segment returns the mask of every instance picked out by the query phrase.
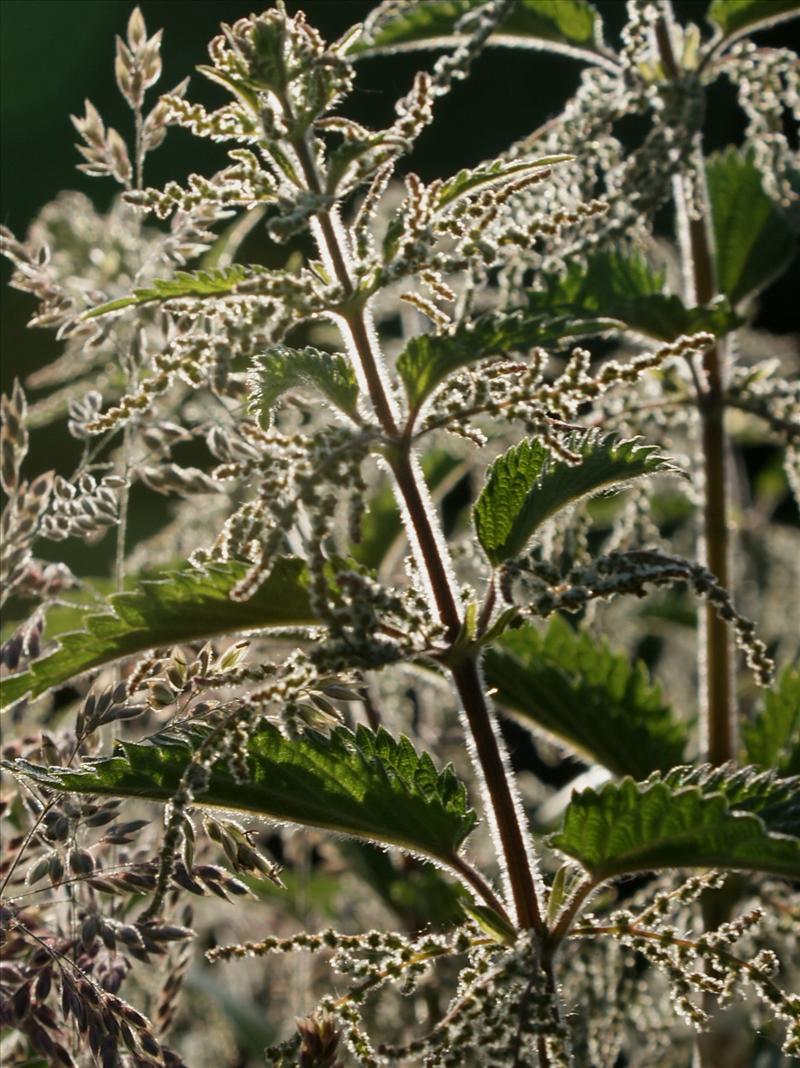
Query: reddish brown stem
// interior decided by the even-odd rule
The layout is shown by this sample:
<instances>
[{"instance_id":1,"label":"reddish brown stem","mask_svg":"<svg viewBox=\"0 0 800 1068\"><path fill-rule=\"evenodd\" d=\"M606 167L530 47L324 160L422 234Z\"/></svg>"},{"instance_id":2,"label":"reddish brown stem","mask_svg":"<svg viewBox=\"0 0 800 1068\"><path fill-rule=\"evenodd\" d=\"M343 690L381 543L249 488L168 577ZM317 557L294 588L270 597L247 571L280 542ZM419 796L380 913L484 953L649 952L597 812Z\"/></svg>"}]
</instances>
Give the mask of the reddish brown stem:
<instances>
[{"instance_id":1,"label":"reddish brown stem","mask_svg":"<svg viewBox=\"0 0 800 1068\"><path fill-rule=\"evenodd\" d=\"M462 619L448 573L444 542L426 505L424 487L414 461L410 439L400 434L381 371L382 357L370 332L366 309L361 301L353 300L343 317L354 357L358 362L377 417L390 443L389 463L416 542L439 616L452 642L461 629ZM544 929L521 818L510 784L511 772L503 760L495 725L482 685L477 659L467 656L452 669L454 682L463 706L490 805L490 816L498 835L518 923L542 934ZM320 244L346 297L356 293L348 264L348 251L333 217L325 209L316 215ZM293 144L310 191L317 192L321 189L311 148L303 137Z\"/></svg>"}]
</instances>

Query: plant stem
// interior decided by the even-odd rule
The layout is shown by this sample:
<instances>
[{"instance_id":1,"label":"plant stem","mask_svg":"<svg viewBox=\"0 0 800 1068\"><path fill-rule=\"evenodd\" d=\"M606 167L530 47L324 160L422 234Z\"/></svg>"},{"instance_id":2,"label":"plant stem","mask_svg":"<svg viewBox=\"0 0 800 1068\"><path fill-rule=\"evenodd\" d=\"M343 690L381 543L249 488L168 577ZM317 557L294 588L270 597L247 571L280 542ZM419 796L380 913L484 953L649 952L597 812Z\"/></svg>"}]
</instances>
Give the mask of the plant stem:
<instances>
[{"instance_id":1,"label":"plant stem","mask_svg":"<svg viewBox=\"0 0 800 1068\"><path fill-rule=\"evenodd\" d=\"M374 410L383 430L393 445L389 459L399 501L408 519L412 544L418 548L419 562L426 575L437 613L452 642L460 630L462 621L452 584L445 540L426 501L427 490L407 436L401 436L385 373L383 358L370 327L369 312L362 302L354 300L342 319L342 333L364 378ZM467 657L451 670L461 700L474 746L475 757L485 785L490 821L500 841L504 869L518 923L524 928L533 928L540 934L544 930L520 812L510 785L510 770L502 755L497 729L484 692L477 659ZM315 214L315 230L320 249L347 297L355 294L345 236L336 216L326 209ZM309 190L318 193L322 190L311 147L305 138L297 138L293 144Z\"/></svg>"},{"instance_id":2,"label":"plant stem","mask_svg":"<svg viewBox=\"0 0 800 1068\"><path fill-rule=\"evenodd\" d=\"M697 398L701 423L704 483L703 507L705 564L725 589L731 588L728 504L729 479L726 435L724 423L724 342L719 342L704 353L705 391ZM707 604L705 608L704 644L705 696L705 747L707 758L715 765L736 758L737 742L737 723L733 687L733 662L731 637L727 624L717 616L712 606ZM689 233L697 303L706 303L713 299L715 292L707 218L689 220Z\"/></svg>"},{"instance_id":3,"label":"plant stem","mask_svg":"<svg viewBox=\"0 0 800 1068\"><path fill-rule=\"evenodd\" d=\"M541 931L543 927L520 818L509 781L510 772L503 758L496 730L484 691L476 658L467 657L452 669L453 679L464 709L490 804L490 817L501 844L508 881L519 925ZM458 633L462 620L449 576L443 536L434 526L434 518L427 507L420 473L407 440L400 442L392 410L384 390L376 352L366 322L364 309L358 308L346 318L351 345L360 363L375 409L388 436L395 436L398 446L389 459L398 494L411 526L412 543L417 544L439 616L452 641ZM336 237L335 228L319 219L321 234ZM345 262L341 252L335 257L330 249L332 263Z\"/></svg>"},{"instance_id":4,"label":"plant stem","mask_svg":"<svg viewBox=\"0 0 800 1068\"><path fill-rule=\"evenodd\" d=\"M721 340L707 349L703 356L704 382L696 383L698 412L700 417L703 476L703 561L723 588L731 590L729 522L729 497L724 388L726 350ZM733 650L728 625L718 617L710 604L704 605L699 650L701 745L709 762L719 765L736 758L738 743L737 712L734 699ZM679 174L674 183L680 250L686 295L694 304L707 304L717 296L710 214L705 185L705 161L700 133L696 134L695 154L695 179L701 182L702 211L687 205L685 179ZM726 1068L725 1042L717 1026L696 1039L696 1061L705 1068ZM718 894L704 894L701 903L705 930L713 930L730 917L732 900ZM667 19L663 16L656 21L656 36L660 57L668 76L675 79L681 73L673 51L672 37ZM717 998L706 992L703 998L705 1010L712 1016L717 1006Z\"/></svg>"},{"instance_id":5,"label":"plant stem","mask_svg":"<svg viewBox=\"0 0 800 1068\"><path fill-rule=\"evenodd\" d=\"M468 884L509 926L513 926L512 921L502 903L480 873L462 857L457 856L448 860L449 867L460 875L464 883Z\"/></svg>"},{"instance_id":6,"label":"plant stem","mask_svg":"<svg viewBox=\"0 0 800 1068\"><path fill-rule=\"evenodd\" d=\"M698 390L697 403L700 418L703 474L703 561L722 587L730 590L729 485L724 393L725 347L722 341L706 349L703 358L705 381ZM701 681L702 744L709 762L719 764L735 758L737 749L737 726L733 681L733 652L729 627L716 614L712 606L708 604L700 611L704 612L699 662ZM687 296L696 304L707 304L717 296L708 204L699 214L686 206L684 180L679 176L675 183L679 241ZM660 59L668 76L675 79L680 73L674 53L669 25L663 16L657 20L655 30ZM705 163L699 138L696 149L696 174L703 182Z\"/></svg>"}]
</instances>

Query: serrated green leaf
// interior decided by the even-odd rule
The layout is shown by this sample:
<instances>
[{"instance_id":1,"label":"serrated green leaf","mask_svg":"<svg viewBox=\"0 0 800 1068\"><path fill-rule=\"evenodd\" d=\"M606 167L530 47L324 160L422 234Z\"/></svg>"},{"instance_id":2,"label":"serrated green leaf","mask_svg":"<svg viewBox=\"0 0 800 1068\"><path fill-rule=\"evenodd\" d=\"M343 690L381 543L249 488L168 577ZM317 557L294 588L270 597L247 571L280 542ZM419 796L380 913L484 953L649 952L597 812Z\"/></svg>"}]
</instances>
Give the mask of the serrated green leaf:
<instances>
[{"instance_id":1,"label":"serrated green leaf","mask_svg":"<svg viewBox=\"0 0 800 1068\"><path fill-rule=\"evenodd\" d=\"M283 626L312 624L316 622L308 602L306 565L297 558L278 559L269 577L252 598L243 602L230 600L230 592L248 571L246 565L235 563L211 566L204 572L192 569L172 573L162 579L141 581L134 590L110 596L107 611L86 615L82 630L60 635L58 649L34 662L26 672L9 676L0 681L3 707L27 695L35 698L49 689L98 666L160 646L196 640L221 634Z\"/></svg>"},{"instance_id":2,"label":"serrated green leaf","mask_svg":"<svg viewBox=\"0 0 800 1068\"><path fill-rule=\"evenodd\" d=\"M796 814L788 818L789 798L800 796L800 778L780 780L774 773L760 773L755 769L711 768L707 767L676 769L664 778L657 774L640 784L629 778L576 794L568 805L563 829L549 839L554 848L578 860L593 877L600 880L632 872L670 868L714 867L768 872L790 878L800 878L800 828Z\"/></svg>"},{"instance_id":3,"label":"serrated green leaf","mask_svg":"<svg viewBox=\"0 0 800 1068\"><path fill-rule=\"evenodd\" d=\"M474 337L464 328L452 334L427 334L417 336L409 340L397 360L396 369L405 389L412 417L418 412L423 402L450 373L482 358L485 353L481 345L479 336Z\"/></svg>"},{"instance_id":4,"label":"serrated green leaf","mask_svg":"<svg viewBox=\"0 0 800 1068\"><path fill-rule=\"evenodd\" d=\"M477 822L465 789L450 765L438 773L427 754L418 754L405 736L396 741L385 731L335 729L328 737L311 731L296 739L286 739L275 726L265 722L248 738L246 758L249 776L246 785L236 779L224 759L212 764L207 788L193 799L196 805L251 812L268 819L321 828L341 834L390 845L446 862L454 857ZM190 731L164 731L143 743L118 743L114 756L89 760L75 770L40 767L17 761L15 767L39 783L60 791L167 802L177 793L183 775L207 732L194 728Z\"/></svg>"},{"instance_id":5,"label":"serrated green leaf","mask_svg":"<svg viewBox=\"0 0 800 1068\"><path fill-rule=\"evenodd\" d=\"M564 322L569 327L562 332L577 335L604 332L610 329L624 329L662 341L671 341L683 334L707 331L721 337L743 322L724 297L707 306L686 307L680 297L665 292L665 274L651 267L642 256L613 252L600 252L588 258L586 264L572 263L563 275L545 275L541 281L542 288L528 292L528 307L532 313Z\"/></svg>"},{"instance_id":6,"label":"serrated green leaf","mask_svg":"<svg viewBox=\"0 0 800 1068\"><path fill-rule=\"evenodd\" d=\"M490 43L521 47L546 48L587 59L594 59L602 41L601 23L596 9L586 0L518 0L490 39ZM360 40L351 50L350 55L400 51L411 48L444 47L457 43L459 38L453 35L456 23L467 11L478 6L479 0L418 0L413 4L402 7L394 17L382 17L371 40Z\"/></svg>"},{"instance_id":7,"label":"serrated green leaf","mask_svg":"<svg viewBox=\"0 0 800 1068\"><path fill-rule=\"evenodd\" d=\"M561 617L554 617L544 633L531 625L505 632L486 652L483 665L486 682L494 691L494 701L521 721L542 729L619 776L628 775L641 780L653 771L667 769L683 761L688 732L685 725L675 720L641 662L631 663L627 655L615 653L593 635L576 631Z\"/></svg>"},{"instance_id":8,"label":"serrated green leaf","mask_svg":"<svg viewBox=\"0 0 800 1068\"><path fill-rule=\"evenodd\" d=\"M488 313L472 321L460 324L452 333L420 335L409 340L397 360L396 369L403 383L412 416L418 413L423 403L450 374L482 359L552 343L571 332L563 321L539 313L532 315L520 310L512 313Z\"/></svg>"},{"instance_id":9,"label":"serrated green leaf","mask_svg":"<svg viewBox=\"0 0 800 1068\"><path fill-rule=\"evenodd\" d=\"M735 305L744 298L763 288L786 267L796 251L796 235L787 217L763 190L762 177L750 154L745 155L731 147L725 152L710 157L707 163L707 180L713 223L716 263L717 288Z\"/></svg>"},{"instance_id":10,"label":"serrated green leaf","mask_svg":"<svg viewBox=\"0 0 800 1068\"><path fill-rule=\"evenodd\" d=\"M674 788L699 786L705 795L717 791L723 793L731 811L756 813L773 832L800 838L800 779L780 776L773 768L765 770L754 766L740 767L731 763L720 766L706 764L674 768L662 776L665 783Z\"/></svg>"},{"instance_id":11,"label":"serrated green leaf","mask_svg":"<svg viewBox=\"0 0 800 1068\"><path fill-rule=\"evenodd\" d=\"M595 432L574 435L565 442L570 449L581 455L581 461L574 466L560 459L543 442L526 439L503 454L490 467L486 483L474 508L474 521L479 540L491 562L497 565L520 554L538 527L557 512L583 498L646 475L661 472L677 472L677 468L653 446L641 444L639 439L622 440Z\"/></svg>"},{"instance_id":12,"label":"serrated green leaf","mask_svg":"<svg viewBox=\"0 0 800 1068\"><path fill-rule=\"evenodd\" d=\"M202 270L194 272L177 271L172 278L155 280L147 286L134 289L131 295L113 300L83 312L83 319L91 319L131 306L182 298L199 298L223 296L234 291L239 284L262 269L255 267L246 267L240 264L234 264L227 268Z\"/></svg>"},{"instance_id":13,"label":"serrated green leaf","mask_svg":"<svg viewBox=\"0 0 800 1068\"><path fill-rule=\"evenodd\" d=\"M784 775L800 775L800 664L785 668L775 688L765 691L763 707L753 723L746 726L743 731L746 755L749 762L767 768L774 768Z\"/></svg>"},{"instance_id":14,"label":"serrated green leaf","mask_svg":"<svg viewBox=\"0 0 800 1068\"><path fill-rule=\"evenodd\" d=\"M786 19L800 15L800 0L712 0L707 13L707 18L713 23L717 25L725 37L739 36L746 32L753 32L758 29L768 27Z\"/></svg>"},{"instance_id":15,"label":"serrated green leaf","mask_svg":"<svg viewBox=\"0 0 800 1068\"><path fill-rule=\"evenodd\" d=\"M531 160L523 160L512 162L497 160L480 165L472 169L463 169L442 184L436 193L435 208L440 210L461 197L488 186L500 184L548 166L574 159L569 155L554 155Z\"/></svg>"},{"instance_id":16,"label":"serrated green leaf","mask_svg":"<svg viewBox=\"0 0 800 1068\"><path fill-rule=\"evenodd\" d=\"M266 353L256 356L249 377L251 389L250 409L258 414L262 424L269 425L272 410L282 395L289 391L304 387L320 393L336 407L353 419L359 419L357 410L359 391L352 365L344 354L324 352L312 347L294 349L284 345L277 345Z\"/></svg>"}]
</instances>

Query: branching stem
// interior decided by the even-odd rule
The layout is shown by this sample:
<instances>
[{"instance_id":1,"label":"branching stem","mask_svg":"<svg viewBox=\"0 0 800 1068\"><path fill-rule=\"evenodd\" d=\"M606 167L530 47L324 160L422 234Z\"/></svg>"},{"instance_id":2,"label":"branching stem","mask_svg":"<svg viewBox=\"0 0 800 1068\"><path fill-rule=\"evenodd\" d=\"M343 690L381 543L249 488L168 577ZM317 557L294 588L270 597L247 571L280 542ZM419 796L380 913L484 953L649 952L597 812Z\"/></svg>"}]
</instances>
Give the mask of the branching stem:
<instances>
[{"instance_id":1,"label":"branching stem","mask_svg":"<svg viewBox=\"0 0 800 1068\"><path fill-rule=\"evenodd\" d=\"M725 426L725 345L721 340L707 349L703 356L704 383L696 383L698 413L700 418L703 474L703 562L724 589L731 589L727 445ZM737 758L738 728L734 689L734 663L732 639L727 623L718 617L710 602L705 605L699 657L701 696L702 745L708 760L717 765ZM705 160L699 133L695 145L695 178L701 185L702 209L687 205L685 179L679 175L675 182L678 232L685 286L695 304L708 304L717 294L710 213L705 186ZM661 60L668 75L674 79L680 76L667 19L662 16L656 21L656 39ZM704 1068L722 1068L725 1056L715 1030L697 1041L697 1057ZM701 902L706 930L713 929L729 917L730 901L706 894ZM707 994L704 999L707 1009L713 1012L714 998Z\"/></svg>"},{"instance_id":2,"label":"branching stem","mask_svg":"<svg viewBox=\"0 0 800 1068\"><path fill-rule=\"evenodd\" d=\"M706 349L703 358L705 380L697 391L697 405L700 418L704 483L703 520L704 563L724 588L730 589L729 487L726 432L724 424L725 402L724 384L725 350L723 341ZM700 663L703 691L701 705L703 710L704 746L708 760L716 765L737 757L737 727L733 683L733 648L728 625L717 616L712 606L706 605ZM708 304L717 294L708 206L699 214L685 205L683 180L679 177L676 183L676 207L680 223L679 232L685 280L695 304ZM663 17L656 22L656 37L660 57L666 73L673 78L680 74L673 48L669 26ZM698 142L696 165L698 180L703 181L704 159Z\"/></svg>"},{"instance_id":3,"label":"branching stem","mask_svg":"<svg viewBox=\"0 0 800 1068\"><path fill-rule=\"evenodd\" d=\"M354 356L358 361L377 417L387 437L396 443L389 461L395 480L397 493L412 529L412 543L417 546L439 616L451 640L460 632L462 618L450 579L444 539L425 501L426 495L410 442L399 433L392 402L384 384L383 359L369 326L368 313L363 303L354 299L342 323ZM483 687L477 658L466 658L452 669L454 683L461 699L490 804L489 817L500 840L503 863L519 926L544 933L522 820L509 780L511 772L504 761L496 728ZM347 297L356 294L349 267L349 256L339 224L327 209L317 212L315 229L322 251ZM306 138L297 138L293 145L309 190L319 194L321 187L311 147Z\"/></svg>"}]
</instances>

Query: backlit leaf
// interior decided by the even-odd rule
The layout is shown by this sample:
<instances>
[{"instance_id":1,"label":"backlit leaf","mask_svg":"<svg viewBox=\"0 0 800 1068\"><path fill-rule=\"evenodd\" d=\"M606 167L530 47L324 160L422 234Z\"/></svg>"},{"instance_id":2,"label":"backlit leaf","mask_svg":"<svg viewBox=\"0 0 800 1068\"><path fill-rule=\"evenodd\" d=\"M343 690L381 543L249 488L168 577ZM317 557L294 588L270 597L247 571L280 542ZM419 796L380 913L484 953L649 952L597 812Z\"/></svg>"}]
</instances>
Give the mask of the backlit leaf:
<instances>
[{"instance_id":1,"label":"backlit leaf","mask_svg":"<svg viewBox=\"0 0 800 1068\"><path fill-rule=\"evenodd\" d=\"M147 286L134 289L131 295L110 301L86 311L83 315L83 319L91 319L132 306L181 298L200 298L224 296L235 291L237 286L259 269L236 264L224 269L210 269L193 272L177 271L172 278L153 281Z\"/></svg>"},{"instance_id":2,"label":"backlit leaf","mask_svg":"<svg viewBox=\"0 0 800 1068\"><path fill-rule=\"evenodd\" d=\"M687 307L678 296L665 292L665 274L651 267L640 255L602 252L589 257L585 265L574 261L563 275L544 275L540 287L527 293L530 312L567 322L569 328L563 333L588 334L622 329L662 341L672 341L681 335L706 331L722 336L743 322L733 311L724 297L707 306Z\"/></svg>"},{"instance_id":3,"label":"backlit leaf","mask_svg":"<svg viewBox=\"0 0 800 1068\"><path fill-rule=\"evenodd\" d=\"M773 768L785 775L800 775L800 665L786 667L774 688L764 691L764 704L755 721L745 727L743 733L748 762L767 768Z\"/></svg>"},{"instance_id":4,"label":"backlit leaf","mask_svg":"<svg viewBox=\"0 0 800 1068\"><path fill-rule=\"evenodd\" d=\"M157 580L142 580L135 589L110 596L107 611L86 615L82 629L59 636L59 648L35 661L26 672L8 676L0 682L3 707L26 695L34 697L92 669L156 647L263 628L316 623L309 604L305 564L296 558L278 559L268 579L251 599L243 602L230 600L230 590L246 575L247 565L236 563L212 566L203 572L189 568Z\"/></svg>"},{"instance_id":5,"label":"backlit leaf","mask_svg":"<svg viewBox=\"0 0 800 1068\"><path fill-rule=\"evenodd\" d=\"M450 374L488 357L506 355L512 352L529 350L533 346L550 344L571 333L570 326L563 321L541 313L529 314L521 310L510 313L487 313L470 322L461 323L452 333L419 335L409 340L397 360L396 368L403 384L412 414L416 414L422 405Z\"/></svg>"},{"instance_id":6,"label":"backlit leaf","mask_svg":"<svg viewBox=\"0 0 800 1068\"><path fill-rule=\"evenodd\" d=\"M713 221L717 282L718 289L735 305L745 297L763 288L786 267L796 251L796 236L786 216L763 190L761 174L751 158L730 147L726 152L710 157L707 164L707 181Z\"/></svg>"},{"instance_id":7,"label":"backlit leaf","mask_svg":"<svg viewBox=\"0 0 800 1068\"><path fill-rule=\"evenodd\" d=\"M320 393L336 407L352 418L357 419L358 387L351 363L344 354L332 354L310 347L294 349L284 345L277 345L266 353L256 356L249 377L251 388L251 410L256 412L264 425L269 425L271 412L284 393L300 388Z\"/></svg>"},{"instance_id":8,"label":"backlit leaf","mask_svg":"<svg viewBox=\"0 0 800 1068\"><path fill-rule=\"evenodd\" d=\"M519 47L545 48L592 60L601 47L602 34L599 16L595 8L585 0L518 0L490 39L490 43ZM351 51L352 55L392 52L417 48L449 47L460 40L454 33L457 21L472 8L480 6L478 0L414 0L409 4L392 7L386 4L373 23L372 37L359 40Z\"/></svg>"},{"instance_id":9,"label":"backlit leaf","mask_svg":"<svg viewBox=\"0 0 800 1068\"><path fill-rule=\"evenodd\" d=\"M768 27L786 19L797 16L800 12L800 0L712 0L706 17L719 27L725 37L732 37Z\"/></svg>"},{"instance_id":10,"label":"backlit leaf","mask_svg":"<svg viewBox=\"0 0 800 1068\"><path fill-rule=\"evenodd\" d=\"M665 777L655 774L641 784L630 778L605 784L598 792L590 788L575 795L568 806L563 829L549 839L551 846L579 861L590 874L599 880L632 872L670 868L720 868L769 872L790 878L800 878L800 778L780 779L773 773L755 770L705 767L676 769Z\"/></svg>"},{"instance_id":11,"label":"backlit leaf","mask_svg":"<svg viewBox=\"0 0 800 1068\"><path fill-rule=\"evenodd\" d=\"M428 754L418 754L407 738L394 739L385 731L335 729L328 737L312 731L292 740L264 721L247 741L248 782L237 781L224 759L212 763L207 788L195 796L195 805L244 811L272 820L315 827L400 848L447 862L455 856L476 823L476 815L469 805L466 789L449 765L439 773ZM183 775L208 733L195 728L188 732L165 731L142 743L118 743L114 756L87 760L78 769L40 768L22 761L14 765L39 783L60 791L167 802L177 793Z\"/></svg>"},{"instance_id":12,"label":"backlit leaf","mask_svg":"<svg viewBox=\"0 0 800 1068\"><path fill-rule=\"evenodd\" d=\"M492 185L502 184L545 167L572 159L570 155L556 155L530 160L523 160L511 162L496 160L487 164L482 164L472 169L463 169L446 181L440 186L436 195L436 209L440 210L461 197Z\"/></svg>"},{"instance_id":13,"label":"backlit leaf","mask_svg":"<svg viewBox=\"0 0 800 1068\"><path fill-rule=\"evenodd\" d=\"M583 498L646 475L661 472L676 472L677 468L653 446L641 444L638 439L622 440L595 432L589 432L569 438L566 444L581 456L579 464L572 465L556 456L546 444L537 440L524 440L499 457L489 468L486 484L474 508L474 520L479 540L492 564L499 564L520 554L536 530L560 510Z\"/></svg>"}]
</instances>

